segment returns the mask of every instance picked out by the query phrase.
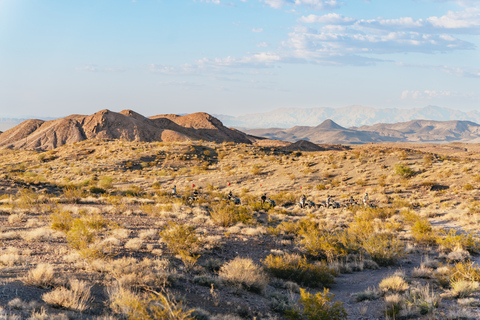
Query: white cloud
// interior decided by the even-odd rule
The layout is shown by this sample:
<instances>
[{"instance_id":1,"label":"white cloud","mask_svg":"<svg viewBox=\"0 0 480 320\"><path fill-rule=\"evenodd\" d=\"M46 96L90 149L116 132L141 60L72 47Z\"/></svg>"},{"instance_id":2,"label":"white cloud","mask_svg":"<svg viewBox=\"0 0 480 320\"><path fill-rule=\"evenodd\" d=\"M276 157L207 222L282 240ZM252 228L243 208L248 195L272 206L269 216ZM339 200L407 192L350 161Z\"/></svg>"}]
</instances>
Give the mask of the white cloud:
<instances>
[{"instance_id":1,"label":"white cloud","mask_svg":"<svg viewBox=\"0 0 480 320\"><path fill-rule=\"evenodd\" d=\"M330 13L322 16L316 16L318 15L311 14L307 16L302 16L299 20L299 22L308 23L318 23L334 25L351 24L356 21L355 20L354 18L345 17L345 16L334 13Z\"/></svg>"},{"instance_id":2,"label":"white cloud","mask_svg":"<svg viewBox=\"0 0 480 320\"><path fill-rule=\"evenodd\" d=\"M260 42L262 43L258 43L257 46L258 47L264 48L269 46L267 42Z\"/></svg>"},{"instance_id":3,"label":"white cloud","mask_svg":"<svg viewBox=\"0 0 480 320\"><path fill-rule=\"evenodd\" d=\"M480 9L474 8L466 8L464 11L458 12L449 11L446 15L439 17L431 17L427 19L430 24L437 28L450 29L463 29L480 28Z\"/></svg>"},{"instance_id":4,"label":"white cloud","mask_svg":"<svg viewBox=\"0 0 480 320\"><path fill-rule=\"evenodd\" d=\"M296 7L302 6L309 9L316 10L325 10L334 9L340 6L340 3L336 0L263 0L266 4L273 8L277 9L281 9L285 6L298 6Z\"/></svg>"},{"instance_id":5,"label":"white cloud","mask_svg":"<svg viewBox=\"0 0 480 320\"><path fill-rule=\"evenodd\" d=\"M252 28L252 32L258 33L263 32L263 28Z\"/></svg>"}]
</instances>

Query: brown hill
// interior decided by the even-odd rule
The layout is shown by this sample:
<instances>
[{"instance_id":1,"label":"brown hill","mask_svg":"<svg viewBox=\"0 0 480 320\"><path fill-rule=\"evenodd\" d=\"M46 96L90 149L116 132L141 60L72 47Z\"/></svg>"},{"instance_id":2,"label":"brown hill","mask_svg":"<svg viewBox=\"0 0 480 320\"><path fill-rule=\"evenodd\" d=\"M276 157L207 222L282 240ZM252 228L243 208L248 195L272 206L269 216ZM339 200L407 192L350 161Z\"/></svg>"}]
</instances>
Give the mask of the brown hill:
<instances>
[{"instance_id":1,"label":"brown hill","mask_svg":"<svg viewBox=\"0 0 480 320\"><path fill-rule=\"evenodd\" d=\"M227 128L217 119L205 113L197 113L185 116L163 115L147 118L131 110L125 110L118 113L104 109L90 116L80 115L71 115L67 117L51 121L33 120L28 120L0 134L0 147L37 149L42 150L53 149L62 145L94 138L111 139L124 139L134 141L172 141L201 140L221 142L251 143L246 135L236 130Z\"/></svg>"},{"instance_id":2,"label":"brown hill","mask_svg":"<svg viewBox=\"0 0 480 320\"><path fill-rule=\"evenodd\" d=\"M294 143L293 143L285 148L286 150L295 151L323 151L324 149L317 145L311 142L304 140L300 140Z\"/></svg>"}]
</instances>

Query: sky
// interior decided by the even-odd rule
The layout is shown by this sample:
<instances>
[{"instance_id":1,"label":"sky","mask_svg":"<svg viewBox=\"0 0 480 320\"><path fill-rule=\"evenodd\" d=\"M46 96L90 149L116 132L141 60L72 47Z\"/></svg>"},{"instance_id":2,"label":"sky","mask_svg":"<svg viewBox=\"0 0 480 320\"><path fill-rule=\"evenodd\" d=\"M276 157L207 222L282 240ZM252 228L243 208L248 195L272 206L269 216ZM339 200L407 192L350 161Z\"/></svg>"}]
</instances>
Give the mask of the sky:
<instances>
[{"instance_id":1,"label":"sky","mask_svg":"<svg viewBox=\"0 0 480 320\"><path fill-rule=\"evenodd\" d=\"M0 117L59 117L71 114L91 114L105 108L114 111L132 109L146 116L167 113L207 112L214 114L238 115L269 111L279 108L341 107L359 105L377 108L413 108L432 105L465 111L480 109L480 0L193 0L0 0Z\"/></svg>"}]
</instances>

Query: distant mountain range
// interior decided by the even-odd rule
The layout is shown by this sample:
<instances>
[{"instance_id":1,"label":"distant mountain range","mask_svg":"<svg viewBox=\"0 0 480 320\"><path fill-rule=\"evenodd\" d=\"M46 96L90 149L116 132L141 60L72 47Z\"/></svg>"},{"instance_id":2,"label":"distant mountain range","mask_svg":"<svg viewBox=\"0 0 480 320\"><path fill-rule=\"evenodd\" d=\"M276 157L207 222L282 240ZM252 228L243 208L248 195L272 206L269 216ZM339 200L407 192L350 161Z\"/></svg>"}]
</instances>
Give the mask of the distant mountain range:
<instances>
[{"instance_id":1,"label":"distant mountain range","mask_svg":"<svg viewBox=\"0 0 480 320\"><path fill-rule=\"evenodd\" d=\"M470 121L447 121L415 120L391 124L387 124L383 123L370 126L364 126L357 128L344 128L333 121L329 119L323 122L319 125L314 127L306 126L298 126L287 129L277 128L243 130L249 135L264 137L270 139L277 139L292 142L304 140L320 144L356 144L389 142L415 142L434 143L457 142L480 142L480 125Z\"/></svg>"},{"instance_id":2,"label":"distant mountain range","mask_svg":"<svg viewBox=\"0 0 480 320\"><path fill-rule=\"evenodd\" d=\"M373 125L379 123L391 123L406 122L412 120L434 120L439 121L462 120L474 121L480 123L480 111L472 111L466 112L433 106L429 106L421 108L407 109L399 109L395 108L383 109L378 109L360 106L349 106L341 108L284 108L264 113L260 113L238 116L214 115L219 119L227 126L241 129L246 128L290 128L296 126L315 126L329 118L344 127L358 127L366 125Z\"/></svg>"}]
</instances>

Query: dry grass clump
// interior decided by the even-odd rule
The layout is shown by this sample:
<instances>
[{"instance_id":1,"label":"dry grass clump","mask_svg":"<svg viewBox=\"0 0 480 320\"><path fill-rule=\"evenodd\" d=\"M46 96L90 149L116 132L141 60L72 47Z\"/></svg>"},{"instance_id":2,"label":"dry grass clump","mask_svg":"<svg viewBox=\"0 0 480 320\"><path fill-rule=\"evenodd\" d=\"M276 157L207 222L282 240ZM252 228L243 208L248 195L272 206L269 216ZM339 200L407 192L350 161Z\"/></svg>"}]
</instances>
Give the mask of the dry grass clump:
<instances>
[{"instance_id":1,"label":"dry grass clump","mask_svg":"<svg viewBox=\"0 0 480 320\"><path fill-rule=\"evenodd\" d=\"M263 293L268 283L268 277L259 266L254 263L251 259L236 257L236 258L223 265L220 269L219 274L220 278L226 282L247 290L260 293Z\"/></svg>"},{"instance_id":2,"label":"dry grass clump","mask_svg":"<svg viewBox=\"0 0 480 320\"><path fill-rule=\"evenodd\" d=\"M143 230L143 231L139 233L139 238L143 240L153 240L158 239L158 230L154 229L150 229L146 230Z\"/></svg>"},{"instance_id":3,"label":"dry grass clump","mask_svg":"<svg viewBox=\"0 0 480 320\"><path fill-rule=\"evenodd\" d=\"M0 265L10 267L12 267L16 265L20 265L26 263L27 260L25 256L19 254L18 248L10 247L8 248L7 248L6 252L0 255Z\"/></svg>"},{"instance_id":4,"label":"dry grass clump","mask_svg":"<svg viewBox=\"0 0 480 320\"><path fill-rule=\"evenodd\" d=\"M19 213L17 214L11 214L8 218L8 223L14 225L12 224L17 224L25 221L26 220L26 216L25 213Z\"/></svg>"},{"instance_id":5,"label":"dry grass clump","mask_svg":"<svg viewBox=\"0 0 480 320\"><path fill-rule=\"evenodd\" d=\"M130 240L126 242L125 247L127 249L134 250L132 251L137 251L141 250L144 245L144 243L142 239L138 238L133 238L135 239L130 239Z\"/></svg>"},{"instance_id":6,"label":"dry grass clump","mask_svg":"<svg viewBox=\"0 0 480 320\"><path fill-rule=\"evenodd\" d=\"M157 259L154 260L146 258L141 261L131 257L131 258L124 257L117 260L111 260L107 267L107 270L117 282L119 286L129 289L132 288L158 288L171 285L175 280L175 276L169 269L169 263L167 260Z\"/></svg>"},{"instance_id":7,"label":"dry grass clump","mask_svg":"<svg viewBox=\"0 0 480 320\"><path fill-rule=\"evenodd\" d=\"M422 278L429 279L433 277L433 269L426 267L424 263L421 263L420 267L416 267L412 272L412 277L418 278Z\"/></svg>"},{"instance_id":8,"label":"dry grass clump","mask_svg":"<svg viewBox=\"0 0 480 320\"><path fill-rule=\"evenodd\" d=\"M379 285L379 289L384 293L400 293L406 291L409 287L409 286L405 281L403 277L397 275L393 275L383 279L380 283Z\"/></svg>"},{"instance_id":9,"label":"dry grass clump","mask_svg":"<svg viewBox=\"0 0 480 320\"><path fill-rule=\"evenodd\" d=\"M286 254L282 256L270 255L263 261L266 270L274 276L282 279L289 280L311 287L330 287L335 281L335 274L334 270L326 266L326 264L315 264L309 263L305 257L301 257L296 254Z\"/></svg>"},{"instance_id":10,"label":"dry grass clump","mask_svg":"<svg viewBox=\"0 0 480 320\"><path fill-rule=\"evenodd\" d=\"M26 276L21 279L26 285L40 287L44 288L53 287L56 282L54 275L54 270L52 264L40 263L33 269L28 272Z\"/></svg>"},{"instance_id":11,"label":"dry grass clump","mask_svg":"<svg viewBox=\"0 0 480 320\"><path fill-rule=\"evenodd\" d=\"M451 288L450 292L451 296L458 298L466 298L468 297L473 293L479 290L480 286L478 282L462 280L451 281Z\"/></svg>"},{"instance_id":12,"label":"dry grass clump","mask_svg":"<svg viewBox=\"0 0 480 320\"><path fill-rule=\"evenodd\" d=\"M110 295L109 305L114 312L125 316L129 319L138 319L151 320L158 319L181 320L193 320L192 316L193 310L186 310L181 302L177 302L170 294L163 294L155 292L151 293L148 295L141 295L121 287L109 288L109 297Z\"/></svg>"},{"instance_id":13,"label":"dry grass clump","mask_svg":"<svg viewBox=\"0 0 480 320\"><path fill-rule=\"evenodd\" d=\"M42 299L47 303L54 306L70 309L82 312L88 308L91 301L91 291L90 293L91 285L90 287L86 281L82 281L76 280L70 280L68 288L66 287L58 287L51 291L42 295Z\"/></svg>"},{"instance_id":14,"label":"dry grass clump","mask_svg":"<svg viewBox=\"0 0 480 320\"><path fill-rule=\"evenodd\" d=\"M25 232L22 236L25 241L30 241L45 242L49 241L53 239L53 233L51 229L45 228L41 227L43 228L39 228L29 231Z\"/></svg>"},{"instance_id":15,"label":"dry grass clump","mask_svg":"<svg viewBox=\"0 0 480 320\"><path fill-rule=\"evenodd\" d=\"M377 289L373 288L369 288L361 292L356 293L355 296L355 301L358 302L364 301L367 300L375 300L379 298L380 296L379 292Z\"/></svg>"}]
</instances>

